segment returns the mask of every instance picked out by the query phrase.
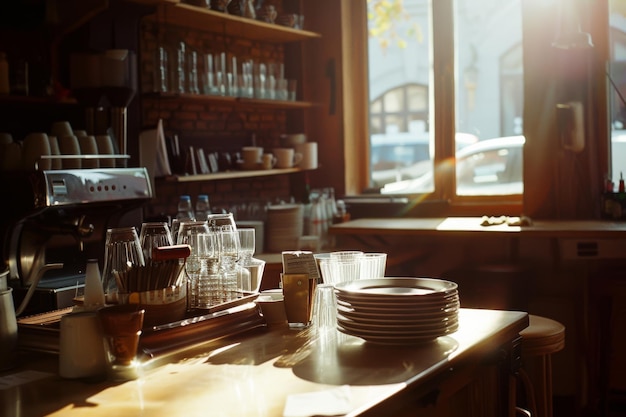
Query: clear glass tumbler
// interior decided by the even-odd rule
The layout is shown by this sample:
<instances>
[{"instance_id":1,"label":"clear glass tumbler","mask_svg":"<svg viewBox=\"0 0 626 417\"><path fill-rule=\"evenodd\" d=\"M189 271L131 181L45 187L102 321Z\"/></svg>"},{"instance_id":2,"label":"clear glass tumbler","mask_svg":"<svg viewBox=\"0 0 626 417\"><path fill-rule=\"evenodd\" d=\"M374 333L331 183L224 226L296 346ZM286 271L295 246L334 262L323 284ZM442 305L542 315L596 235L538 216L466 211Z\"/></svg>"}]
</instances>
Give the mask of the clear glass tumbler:
<instances>
[{"instance_id":1,"label":"clear glass tumbler","mask_svg":"<svg viewBox=\"0 0 626 417\"><path fill-rule=\"evenodd\" d=\"M103 285L107 303L117 303L118 283L121 273L127 272L133 268L145 265L143 253L137 232L135 227L129 227L111 228L107 230L105 242L105 253L103 273Z\"/></svg>"},{"instance_id":2,"label":"clear glass tumbler","mask_svg":"<svg viewBox=\"0 0 626 417\"><path fill-rule=\"evenodd\" d=\"M337 323L337 304L334 285L330 284L321 284L316 287L313 305L313 314L312 321L318 333L335 331Z\"/></svg>"},{"instance_id":3,"label":"clear glass tumbler","mask_svg":"<svg viewBox=\"0 0 626 417\"><path fill-rule=\"evenodd\" d=\"M191 253L185 263L185 271L187 276L188 286L188 290L187 294L188 300L188 309L195 308L197 301L197 285L202 273L202 261L199 252L199 235L210 233L209 227L206 221L182 221L178 227L177 240L177 244L188 244L191 249Z\"/></svg>"},{"instance_id":4,"label":"clear glass tumbler","mask_svg":"<svg viewBox=\"0 0 626 417\"><path fill-rule=\"evenodd\" d=\"M144 222L141 227L139 239L143 254L145 263L148 264L151 262L153 249L157 247L169 246L173 245L172 236L167 222Z\"/></svg>"},{"instance_id":5,"label":"clear glass tumbler","mask_svg":"<svg viewBox=\"0 0 626 417\"><path fill-rule=\"evenodd\" d=\"M387 253L364 253L360 260L360 279L364 279L381 278L385 276Z\"/></svg>"},{"instance_id":6,"label":"clear glass tumbler","mask_svg":"<svg viewBox=\"0 0 626 417\"><path fill-rule=\"evenodd\" d=\"M219 258L220 250L219 246L218 235L212 231L208 233L200 233L196 235L193 244L198 259L200 264L200 271L194 283L195 300L192 306L194 308L205 309L220 303L221 301L219 283Z\"/></svg>"},{"instance_id":7,"label":"clear glass tumbler","mask_svg":"<svg viewBox=\"0 0 626 417\"><path fill-rule=\"evenodd\" d=\"M246 266L250 264L255 251L255 228L238 228L239 240L239 262L242 266Z\"/></svg>"}]
</instances>

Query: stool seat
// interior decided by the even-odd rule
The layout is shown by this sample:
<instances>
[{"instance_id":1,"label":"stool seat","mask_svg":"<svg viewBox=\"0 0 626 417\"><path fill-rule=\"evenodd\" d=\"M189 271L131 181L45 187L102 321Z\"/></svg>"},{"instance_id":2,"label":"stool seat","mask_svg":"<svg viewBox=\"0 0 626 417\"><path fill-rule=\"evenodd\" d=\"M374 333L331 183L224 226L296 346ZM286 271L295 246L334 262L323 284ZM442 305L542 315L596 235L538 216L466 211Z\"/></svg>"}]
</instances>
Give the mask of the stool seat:
<instances>
[{"instance_id":1,"label":"stool seat","mask_svg":"<svg viewBox=\"0 0 626 417\"><path fill-rule=\"evenodd\" d=\"M522 338L522 355L528 357L552 354L563 349L565 345L565 327L560 323L554 320L544 317L530 314L529 317L529 326L519 333Z\"/></svg>"},{"instance_id":2,"label":"stool seat","mask_svg":"<svg viewBox=\"0 0 626 417\"><path fill-rule=\"evenodd\" d=\"M551 355L563 349L565 345L565 326L557 321L545 317L529 314L529 327L520 332L522 357L526 361L535 361L539 367L539 373L534 381L523 368L518 372L528 399L531 415L539 417L552 417L552 382Z\"/></svg>"}]
</instances>

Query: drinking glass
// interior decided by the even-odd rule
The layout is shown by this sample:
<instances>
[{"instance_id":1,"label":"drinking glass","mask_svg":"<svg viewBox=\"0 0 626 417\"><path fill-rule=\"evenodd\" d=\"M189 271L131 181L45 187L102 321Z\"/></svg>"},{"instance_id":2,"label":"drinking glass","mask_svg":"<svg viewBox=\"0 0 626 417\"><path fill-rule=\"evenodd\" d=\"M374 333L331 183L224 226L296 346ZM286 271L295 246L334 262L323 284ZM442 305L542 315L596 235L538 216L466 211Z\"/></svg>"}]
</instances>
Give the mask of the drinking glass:
<instances>
[{"instance_id":1,"label":"drinking glass","mask_svg":"<svg viewBox=\"0 0 626 417\"><path fill-rule=\"evenodd\" d=\"M220 265L223 270L233 270L239 258L239 236L237 231L225 225L219 233L218 233L220 241Z\"/></svg>"},{"instance_id":2,"label":"drinking glass","mask_svg":"<svg viewBox=\"0 0 626 417\"><path fill-rule=\"evenodd\" d=\"M212 232L207 233L200 233L195 236L195 242L193 242L200 265L200 271L194 284L195 286L194 290L195 296L193 308L208 308L221 302L219 283L219 259L220 251L218 238L218 234Z\"/></svg>"},{"instance_id":3,"label":"drinking glass","mask_svg":"<svg viewBox=\"0 0 626 417\"><path fill-rule=\"evenodd\" d=\"M237 273L237 263L239 256L239 236L237 231L230 226L222 226L222 228L218 233L220 241L220 268L222 300L225 302L238 298Z\"/></svg>"},{"instance_id":4,"label":"drinking glass","mask_svg":"<svg viewBox=\"0 0 626 417\"><path fill-rule=\"evenodd\" d=\"M166 222L144 222L141 227L139 239L146 265L151 262L153 249L157 247L169 246L173 245L173 241L169 226Z\"/></svg>"},{"instance_id":5,"label":"drinking glass","mask_svg":"<svg viewBox=\"0 0 626 417\"><path fill-rule=\"evenodd\" d=\"M318 333L333 331L336 329L337 321L337 304L334 285L330 284L321 284L316 287L313 305L313 324Z\"/></svg>"},{"instance_id":6,"label":"drinking glass","mask_svg":"<svg viewBox=\"0 0 626 417\"><path fill-rule=\"evenodd\" d=\"M329 257L320 262L320 268L324 283L335 284L342 282L354 281L360 279L361 260L365 254L361 251L337 251L335 252L330 252Z\"/></svg>"},{"instance_id":7,"label":"drinking glass","mask_svg":"<svg viewBox=\"0 0 626 417\"><path fill-rule=\"evenodd\" d=\"M238 228L239 240L239 261L242 266L246 266L250 263L255 251L255 228Z\"/></svg>"},{"instance_id":8,"label":"drinking glass","mask_svg":"<svg viewBox=\"0 0 626 417\"><path fill-rule=\"evenodd\" d=\"M387 253L364 253L360 260L360 279L381 278L385 276Z\"/></svg>"},{"instance_id":9,"label":"drinking glass","mask_svg":"<svg viewBox=\"0 0 626 417\"><path fill-rule=\"evenodd\" d=\"M100 309L97 313L100 320L109 358L111 373L115 379L133 379L137 377L137 370L139 365L135 360L140 337L142 330L145 312L144 309L135 304L124 304L111 306Z\"/></svg>"},{"instance_id":10,"label":"drinking glass","mask_svg":"<svg viewBox=\"0 0 626 417\"><path fill-rule=\"evenodd\" d=\"M139 241L139 237L135 227L129 227L111 228L106 231L104 264L103 271L103 285L107 303L117 303L117 299L119 274L130 271L132 268L145 265L142 248Z\"/></svg>"},{"instance_id":11,"label":"drinking glass","mask_svg":"<svg viewBox=\"0 0 626 417\"><path fill-rule=\"evenodd\" d=\"M230 226L235 232L237 229L236 224L232 213L213 213L207 215L207 221L209 228L213 231L220 231L223 226Z\"/></svg>"},{"instance_id":12,"label":"drinking glass","mask_svg":"<svg viewBox=\"0 0 626 417\"><path fill-rule=\"evenodd\" d=\"M185 271L187 275L188 283L188 308L192 308L197 304L196 297L197 284L202 272L202 263L199 254L199 235L206 234L210 232L208 225L206 221L184 221L179 224L177 236L177 244L187 244L191 247L191 252L185 263Z\"/></svg>"}]
</instances>

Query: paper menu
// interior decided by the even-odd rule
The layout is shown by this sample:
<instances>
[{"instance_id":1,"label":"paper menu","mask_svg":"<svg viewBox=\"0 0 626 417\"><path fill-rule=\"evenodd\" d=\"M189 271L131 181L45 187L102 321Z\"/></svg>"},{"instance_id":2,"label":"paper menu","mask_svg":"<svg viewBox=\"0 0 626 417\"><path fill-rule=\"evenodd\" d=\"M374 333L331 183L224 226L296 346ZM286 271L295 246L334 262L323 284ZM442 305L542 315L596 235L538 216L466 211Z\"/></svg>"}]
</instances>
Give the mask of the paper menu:
<instances>
[{"instance_id":1,"label":"paper menu","mask_svg":"<svg viewBox=\"0 0 626 417\"><path fill-rule=\"evenodd\" d=\"M320 278L319 270L315 259L312 252L308 251L283 251L282 255L283 273L288 274L308 274L310 279L313 279L319 282Z\"/></svg>"}]
</instances>

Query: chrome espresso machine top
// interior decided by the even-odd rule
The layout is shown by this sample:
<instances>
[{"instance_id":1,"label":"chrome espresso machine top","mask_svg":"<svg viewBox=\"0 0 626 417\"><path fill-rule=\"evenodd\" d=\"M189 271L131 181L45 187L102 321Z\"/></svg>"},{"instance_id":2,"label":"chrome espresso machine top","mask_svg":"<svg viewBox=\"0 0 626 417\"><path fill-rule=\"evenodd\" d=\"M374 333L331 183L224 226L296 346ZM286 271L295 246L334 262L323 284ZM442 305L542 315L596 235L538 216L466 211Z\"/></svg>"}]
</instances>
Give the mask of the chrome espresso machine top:
<instances>
[{"instance_id":1,"label":"chrome espresso machine top","mask_svg":"<svg viewBox=\"0 0 626 417\"><path fill-rule=\"evenodd\" d=\"M1 189L5 194L2 227L2 252L9 271L9 283L14 289L16 301L23 297L40 270L50 264L62 264L61 268L48 270L41 279L26 311L32 314L70 306L75 296L81 293L84 282L84 271L87 259L98 259L102 269L106 229L114 227L140 225L142 220L141 206L153 196L149 176L146 168L97 168L24 172L5 172L0 174Z\"/></svg>"}]
</instances>

